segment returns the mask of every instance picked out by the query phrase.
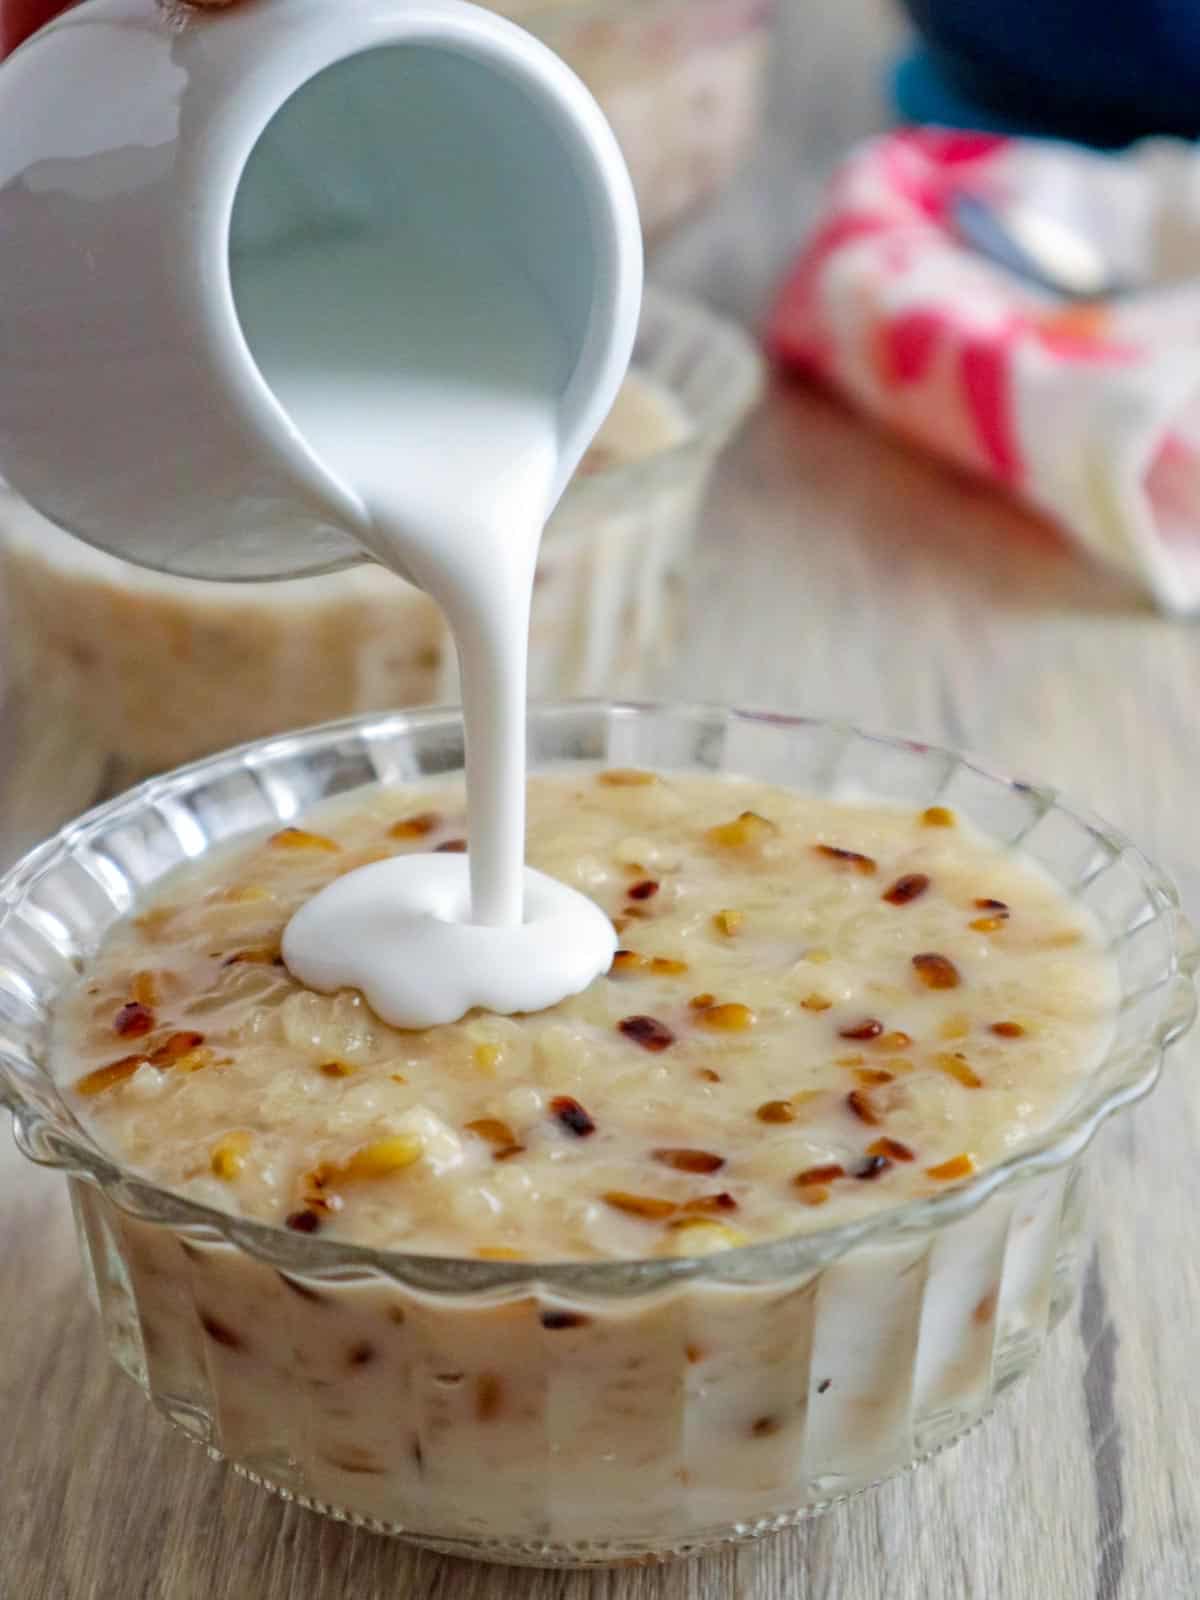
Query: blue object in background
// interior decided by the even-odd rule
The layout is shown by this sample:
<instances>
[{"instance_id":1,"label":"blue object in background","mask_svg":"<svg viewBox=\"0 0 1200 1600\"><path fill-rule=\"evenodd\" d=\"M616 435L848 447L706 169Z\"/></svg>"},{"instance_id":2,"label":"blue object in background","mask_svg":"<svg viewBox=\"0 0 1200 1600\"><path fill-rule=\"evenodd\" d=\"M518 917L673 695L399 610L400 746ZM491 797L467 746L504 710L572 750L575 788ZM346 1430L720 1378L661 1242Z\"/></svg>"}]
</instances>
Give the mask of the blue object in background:
<instances>
[{"instance_id":1,"label":"blue object in background","mask_svg":"<svg viewBox=\"0 0 1200 1600\"><path fill-rule=\"evenodd\" d=\"M924 47L898 66L892 83L897 108L906 120L982 128L1005 133L1040 133L1115 148L1150 133L1200 137L1200 0L902 0L923 39Z\"/></svg>"},{"instance_id":2,"label":"blue object in background","mask_svg":"<svg viewBox=\"0 0 1200 1600\"><path fill-rule=\"evenodd\" d=\"M979 130L1024 137L1039 130L1012 117L1002 116L969 99L940 72L929 51L919 47L899 62L893 70L891 81L891 97L899 118L907 123Z\"/></svg>"}]
</instances>

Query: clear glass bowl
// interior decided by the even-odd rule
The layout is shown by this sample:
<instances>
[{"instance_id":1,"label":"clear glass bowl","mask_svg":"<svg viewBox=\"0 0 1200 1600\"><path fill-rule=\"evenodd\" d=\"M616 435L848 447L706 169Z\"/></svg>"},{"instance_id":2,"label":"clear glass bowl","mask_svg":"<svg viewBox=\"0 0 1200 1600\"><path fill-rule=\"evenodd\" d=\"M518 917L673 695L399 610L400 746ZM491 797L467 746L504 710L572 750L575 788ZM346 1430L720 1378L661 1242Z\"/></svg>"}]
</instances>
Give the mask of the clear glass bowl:
<instances>
[{"instance_id":1,"label":"clear glass bowl","mask_svg":"<svg viewBox=\"0 0 1200 1600\"><path fill-rule=\"evenodd\" d=\"M45 826L57 825L92 798L103 770L111 790L233 744L341 715L457 699L456 666L444 620L429 597L372 564L328 576L273 584L200 583L143 571L80 544L0 485L0 565L9 615L3 638L14 715L40 729L52 721L62 756L62 812ZM652 453L577 475L548 526L539 562L532 617L530 677L534 697L639 692L639 679L665 658L677 633L686 565L700 509L717 456L761 392L763 365L755 344L741 329L685 298L650 288L645 298L633 364L667 398L681 425L677 441Z\"/></svg>"},{"instance_id":2,"label":"clear glass bowl","mask_svg":"<svg viewBox=\"0 0 1200 1600\"><path fill-rule=\"evenodd\" d=\"M534 1564L596 1564L680 1554L781 1528L920 1460L966 1432L1030 1366L1071 1300L1083 1251L1081 1157L1101 1122L1154 1086L1166 1049L1194 1020L1197 950L1170 883L1127 840L1036 786L996 778L948 752L815 721L703 708L574 703L530 712L533 764L596 763L739 773L816 792L886 796L916 807L945 802L1042 867L1098 918L1120 972L1121 1004L1112 1049L1042 1137L957 1188L853 1223L697 1259L535 1265L386 1253L240 1219L170 1194L117 1167L76 1122L44 1063L47 1015L105 929L169 869L247 831L288 821L325 796L459 768L463 752L459 715L445 711L365 717L244 748L152 782L89 815L31 854L0 885L0 1090L27 1156L68 1173L88 1281L112 1355L169 1419L239 1471L305 1506L458 1554Z\"/></svg>"},{"instance_id":3,"label":"clear glass bowl","mask_svg":"<svg viewBox=\"0 0 1200 1600\"><path fill-rule=\"evenodd\" d=\"M490 8L508 15L543 39L574 68L594 93L618 136L634 181L645 231L652 239L715 196L741 164L758 130L763 107L767 60L775 7L774 0L488 0Z\"/></svg>"}]
</instances>

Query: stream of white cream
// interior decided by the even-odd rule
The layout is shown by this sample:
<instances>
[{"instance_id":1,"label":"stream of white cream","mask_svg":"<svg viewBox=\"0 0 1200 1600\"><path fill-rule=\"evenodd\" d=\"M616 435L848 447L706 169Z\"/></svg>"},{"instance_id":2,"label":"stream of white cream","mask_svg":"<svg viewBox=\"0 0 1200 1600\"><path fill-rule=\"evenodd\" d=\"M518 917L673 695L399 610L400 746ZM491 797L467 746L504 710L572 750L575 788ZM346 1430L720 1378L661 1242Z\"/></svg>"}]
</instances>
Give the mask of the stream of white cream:
<instances>
[{"instance_id":1,"label":"stream of white cream","mask_svg":"<svg viewBox=\"0 0 1200 1600\"><path fill-rule=\"evenodd\" d=\"M583 989L611 963L616 939L610 920L587 897L524 866L526 738L525 715L529 617L538 549L556 478L558 402L566 381L566 357L534 285L507 265L422 238L359 237L297 242L239 270L236 299L261 372L313 450L363 499L372 520L364 539L377 559L430 593L446 613L459 655L466 737L469 847L467 855L413 854L364 867L337 880L300 909L284 932L283 959L302 983L323 992L355 986L385 1021L409 1029L450 1022L477 1005L503 1013L541 1009Z\"/></svg>"}]
</instances>

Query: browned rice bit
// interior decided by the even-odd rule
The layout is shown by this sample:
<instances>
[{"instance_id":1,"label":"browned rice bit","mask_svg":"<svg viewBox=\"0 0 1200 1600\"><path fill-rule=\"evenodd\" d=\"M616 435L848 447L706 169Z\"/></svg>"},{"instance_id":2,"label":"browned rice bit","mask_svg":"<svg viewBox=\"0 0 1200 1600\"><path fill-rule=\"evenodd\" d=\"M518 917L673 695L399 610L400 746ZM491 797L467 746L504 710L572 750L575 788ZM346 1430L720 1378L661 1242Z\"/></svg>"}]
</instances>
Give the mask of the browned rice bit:
<instances>
[{"instance_id":1,"label":"browned rice bit","mask_svg":"<svg viewBox=\"0 0 1200 1600\"><path fill-rule=\"evenodd\" d=\"M608 976L617 976L643 971L662 976L675 976L684 974L689 970L687 962L674 958L659 956L649 957L626 948L616 950Z\"/></svg>"},{"instance_id":2,"label":"browned rice bit","mask_svg":"<svg viewBox=\"0 0 1200 1600\"><path fill-rule=\"evenodd\" d=\"M956 988L962 983L959 971L950 959L936 952L923 952L912 957L912 965L921 981L927 988L941 990Z\"/></svg>"},{"instance_id":3,"label":"browned rice bit","mask_svg":"<svg viewBox=\"0 0 1200 1600\"><path fill-rule=\"evenodd\" d=\"M711 1242L721 1249L728 1249L748 1242L747 1237L727 1224L707 1217L683 1216L666 1223L667 1233L685 1236L682 1242L684 1248L682 1253L687 1253L688 1238Z\"/></svg>"},{"instance_id":4,"label":"browned rice bit","mask_svg":"<svg viewBox=\"0 0 1200 1600\"><path fill-rule=\"evenodd\" d=\"M867 1087L880 1086L895 1081L894 1073L879 1068L855 1067L854 1076L859 1083Z\"/></svg>"},{"instance_id":5,"label":"browned rice bit","mask_svg":"<svg viewBox=\"0 0 1200 1600\"><path fill-rule=\"evenodd\" d=\"M285 1226L294 1231L305 1233L316 1233L321 1228L321 1217L313 1210L306 1208L290 1213L285 1220Z\"/></svg>"},{"instance_id":6,"label":"browned rice bit","mask_svg":"<svg viewBox=\"0 0 1200 1600\"><path fill-rule=\"evenodd\" d=\"M772 1100L763 1103L757 1108L756 1116L760 1121L770 1124L783 1124L793 1122L796 1116L795 1109L788 1100Z\"/></svg>"},{"instance_id":7,"label":"browned rice bit","mask_svg":"<svg viewBox=\"0 0 1200 1600\"><path fill-rule=\"evenodd\" d=\"M872 1181L878 1178L891 1167L892 1163L887 1157L879 1154L868 1155L863 1165L856 1169L853 1175L857 1180Z\"/></svg>"},{"instance_id":8,"label":"browned rice bit","mask_svg":"<svg viewBox=\"0 0 1200 1600\"><path fill-rule=\"evenodd\" d=\"M191 1068L212 1064L210 1054L200 1050L204 1036L198 1033L176 1033L171 1035L165 1043L148 1054L132 1054L87 1073L75 1083L76 1092L89 1097L97 1095L133 1076L141 1066L148 1064L164 1069L181 1064Z\"/></svg>"},{"instance_id":9,"label":"browned rice bit","mask_svg":"<svg viewBox=\"0 0 1200 1600\"><path fill-rule=\"evenodd\" d=\"M203 1033L192 1031L179 1031L171 1033L164 1042L149 1054L151 1064L160 1068L170 1067L204 1044L205 1037Z\"/></svg>"},{"instance_id":10,"label":"browned rice bit","mask_svg":"<svg viewBox=\"0 0 1200 1600\"><path fill-rule=\"evenodd\" d=\"M953 1078L965 1087L974 1089L983 1087L983 1081L960 1052L953 1053L939 1052L934 1057L935 1065L942 1071Z\"/></svg>"},{"instance_id":11,"label":"browned rice bit","mask_svg":"<svg viewBox=\"0 0 1200 1600\"><path fill-rule=\"evenodd\" d=\"M856 1089L849 1092L846 1098L846 1102L851 1112L861 1121L870 1126L879 1126L880 1119L865 1090L861 1089Z\"/></svg>"},{"instance_id":12,"label":"browned rice bit","mask_svg":"<svg viewBox=\"0 0 1200 1600\"><path fill-rule=\"evenodd\" d=\"M680 1209L675 1202L657 1197L635 1195L624 1191L607 1191L602 1196L605 1203L612 1208L645 1220L664 1220L674 1215Z\"/></svg>"},{"instance_id":13,"label":"browned rice bit","mask_svg":"<svg viewBox=\"0 0 1200 1600\"><path fill-rule=\"evenodd\" d=\"M1022 1037L1026 1031L1021 1024L1011 1021L1001 1021L991 1025L989 1032L1001 1038L1015 1038Z\"/></svg>"},{"instance_id":14,"label":"browned rice bit","mask_svg":"<svg viewBox=\"0 0 1200 1600\"><path fill-rule=\"evenodd\" d=\"M622 1019L618 1024L619 1030L628 1038L651 1052L659 1052L666 1049L675 1042L675 1035L666 1025L652 1017L644 1015L635 1015Z\"/></svg>"},{"instance_id":15,"label":"browned rice bit","mask_svg":"<svg viewBox=\"0 0 1200 1600\"><path fill-rule=\"evenodd\" d=\"M272 847L283 849L320 851L330 853L339 851L340 847L336 842L326 836L317 834L296 827L288 826L271 835L268 842Z\"/></svg>"},{"instance_id":16,"label":"browned rice bit","mask_svg":"<svg viewBox=\"0 0 1200 1600\"><path fill-rule=\"evenodd\" d=\"M906 874L896 880L884 893L881 897L884 901L896 906L906 905L917 899L928 890L931 880L925 873Z\"/></svg>"},{"instance_id":17,"label":"browned rice bit","mask_svg":"<svg viewBox=\"0 0 1200 1600\"><path fill-rule=\"evenodd\" d=\"M844 1166L832 1163L806 1169L796 1174L792 1180L793 1185L798 1188L828 1184L847 1175Z\"/></svg>"},{"instance_id":18,"label":"browned rice bit","mask_svg":"<svg viewBox=\"0 0 1200 1600\"><path fill-rule=\"evenodd\" d=\"M734 849L747 849L761 846L780 832L775 823L752 811L744 811L735 820L709 828L705 836L709 843L721 848Z\"/></svg>"},{"instance_id":19,"label":"browned rice bit","mask_svg":"<svg viewBox=\"0 0 1200 1600\"><path fill-rule=\"evenodd\" d=\"M922 814L920 819L923 825L929 827L953 827L956 823L955 814L949 808L939 805L935 805L927 808Z\"/></svg>"},{"instance_id":20,"label":"browned rice bit","mask_svg":"<svg viewBox=\"0 0 1200 1600\"><path fill-rule=\"evenodd\" d=\"M660 883L652 879L643 879L631 886L626 892L629 898L641 902L649 899L658 894L660 887Z\"/></svg>"},{"instance_id":21,"label":"browned rice bit","mask_svg":"<svg viewBox=\"0 0 1200 1600\"><path fill-rule=\"evenodd\" d=\"M866 1153L870 1156L882 1156L891 1161L911 1162L916 1159L915 1154L908 1146L899 1141L889 1137L885 1136L876 1139L868 1148Z\"/></svg>"},{"instance_id":22,"label":"browned rice bit","mask_svg":"<svg viewBox=\"0 0 1200 1600\"><path fill-rule=\"evenodd\" d=\"M685 1202L684 1209L690 1213L706 1214L728 1212L738 1209L737 1200L727 1191L722 1191L713 1194L695 1197Z\"/></svg>"},{"instance_id":23,"label":"browned rice bit","mask_svg":"<svg viewBox=\"0 0 1200 1600\"><path fill-rule=\"evenodd\" d=\"M839 1037L850 1040L861 1041L878 1039L884 1033L884 1024L876 1018L867 1018L858 1023L853 1024L839 1030Z\"/></svg>"},{"instance_id":24,"label":"browned rice bit","mask_svg":"<svg viewBox=\"0 0 1200 1600\"><path fill-rule=\"evenodd\" d=\"M435 812L422 812L394 822L388 829L389 837L401 840L423 838L436 830L441 824L441 816Z\"/></svg>"},{"instance_id":25,"label":"browned rice bit","mask_svg":"<svg viewBox=\"0 0 1200 1600\"><path fill-rule=\"evenodd\" d=\"M630 949L620 948L615 952L609 972L610 977L646 969L649 965L648 958Z\"/></svg>"},{"instance_id":26,"label":"browned rice bit","mask_svg":"<svg viewBox=\"0 0 1200 1600\"><path fill-rule=\"evenodd\" d=\"M131 986L133 999L146 1006L152 1008L160 1003L161 993L158 975L151 971L141 971L133 975Z\"/></svg>"},{"instance_id":27,"label":"browned rice bit","mask_svg":"<svg viewBox=\"0 0 1200 1600\"><path fill-rule=\"evenodd\" d=\"M883 1052L896 1053L908 1049L913 1043L912 1037L900 1030L895 1030L879 1036L875 1041L876 1049Z\"/></svg>"},{"instance_id":28,"label":"browned rice bit","mask_svg":"<svg viewBox=\"0 0 1200 1600\"><path fill-rule=\"evenodd\" d=\"M952 1181L970 1176L977 1170L974 1158L968 1153L962 1153L942 1163L926 1169L926 1175L940 1181Z\"/></svg>"},{"instance_id":29,"label":"browned rice bit","mask_svg":"<svg viewBox=\"0 0 1200 1600\"><path fill-rule=\"evenodd\" d=\"M132 1054L88 1072L76 1082L75 1089L81 1096L90 1097L100 1094L133 1076L142 1065L147 1064L149 1057L141 1054Z\"/></svg>"},{"instance_id":30,"label":"browned rice bit","mask_svg":"<svg viewBox=\"0 0 1200 1600\"><path fill-rule=\"evenodd\" d=\"M306 1204L316 1207L322 1203L323 1193L335 1185L339 1189L345 1185L388 1178L411 1167L420 1159L423 1149L422 1141L411 1133L384 1135L358 1147L342 1160L320 1162L304 1179Z\"/></svg>"},{"instance_id":31,"label":"browned rice bit","mask_svg":"<svg viewBox=\"0 0 1200 1600\"><path fill-rule=\"evenodd\" d=\"M140 1037L150 1032L155 1025L154 1012L147 1006L135 1000L123 1005L118 1011L114 1020L114 1031L121 1037Z\"/></svg>"},{"instance_id":32,"label":"browned rice bit","mask_svg":"<svg viewBox=\"0 0 1200 1600\"><path fill-rule=\"evenodd\" d=\"M593 1119L580 1103L571 1096L556 1096L550 1103L550 1110L563 1127L580 1139L594 1134L596 1125Z\"/></svg>"},{"instance_id":33,"label":"browned rice bit","mask_svg":"<svg viewBox=\"0 0 1200 1600\"><path fill-rule=\"evenodd\" d=\"M465 1123L465 1130L501 1151L513 1150L518 1144L517 1138L509 1125L498 1118L484 1117Z\"/></svg>"},{"instance_id":34,"label":"browned rice bit","mask_svg":"<svg viewBox=\"0 0 1200 1600\"><path fill-rule=\"evenodd\" d=\"M692 1173L709 1174L719 1171L725 1164L725 1158L712 1152L688 1148L659 1148L652 1152L653 1159L675 1170Z\"/></svg>"},{"instance_id":35,"label":"browned rice bit","mask_svg":"<svg viewBox=\"0 0 1200 1600\"><path fill-rule=\"evenodd\" d=\"M213 1175L224 1181L231 1181L243 1172L246 1156L252 1144L252 1134L246 1130L233 1130L227 1134L215 1145L210 1153L210 1165Z\"/></svg>"},{"instance_id":36,"label":"browned rice bit","mask_svg":"<svg viewBox=\"0 0 1200 1600\"><path fill-rule=\"evenodd\" d=\"M818 854L840 863L862 875L873 875L877 870L877 863L870 857L856 851L821 843L814 847Z\"/></svg>"},{"instance_id":37,"label":"browned rice bit","mask_svg":"<svg viewBox=\"0 0 1200 1600\"><path fill-rule=\"evenodd\" d=\"M715 1031L737 1032L746 1030L754 1026L757 1019L754 1012L744 1004L733 1002L709 1005L699 1012L698 1021L705 1027Z\"/></svg>"}]
</instances>

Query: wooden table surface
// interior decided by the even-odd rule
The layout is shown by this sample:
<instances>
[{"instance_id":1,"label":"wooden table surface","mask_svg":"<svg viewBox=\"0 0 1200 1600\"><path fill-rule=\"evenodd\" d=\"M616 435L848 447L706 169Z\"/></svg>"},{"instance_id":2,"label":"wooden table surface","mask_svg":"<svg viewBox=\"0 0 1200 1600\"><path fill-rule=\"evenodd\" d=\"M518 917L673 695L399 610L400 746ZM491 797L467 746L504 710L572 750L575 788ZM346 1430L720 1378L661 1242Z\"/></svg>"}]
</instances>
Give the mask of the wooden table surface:
<instances>
[{"instance_id":1,"label":"wooden table surface","mask_svg":"<svg viewBox=\"0 0 1200 1600\"><path fill-rule=\"evenodd\" d=\"M1192 1221L1200 1207L1200 1100L1186 1043L1153 1098L1106 1131L1094 1153L1095 1240L1080 1297L1034 1374L980 1431L933 1463L788 1535L673 1567L578 1574L504 1571L433 1556L287 1508L208 1460L160 1421L104 1355L83 1290L61 1181L0 1150L0 1600L685 1600L1188 1600L1200 1593L1200 1275ZM1200 911L1200 845L1194 825L1200 758L1194 711L1200 680L1200 632L1157 616L1131 591L1078 562L1052 535L991 496L877 436L825 398L779 388L729 455L714 493L693 581L690 637L679 660L651 689L845 717L978 750L996 764L1053 781L1127 830L1177 873L1195 911ZM751 317L806 219L831 158L881 119L880 70L897 30L874 0L791 1L777 58L774 109L762 155L735 195L660 253L662 272ZM55 774L64 758L45 727L8 738L7 845L55 821Z\"/></svg>"}]
</instances>

